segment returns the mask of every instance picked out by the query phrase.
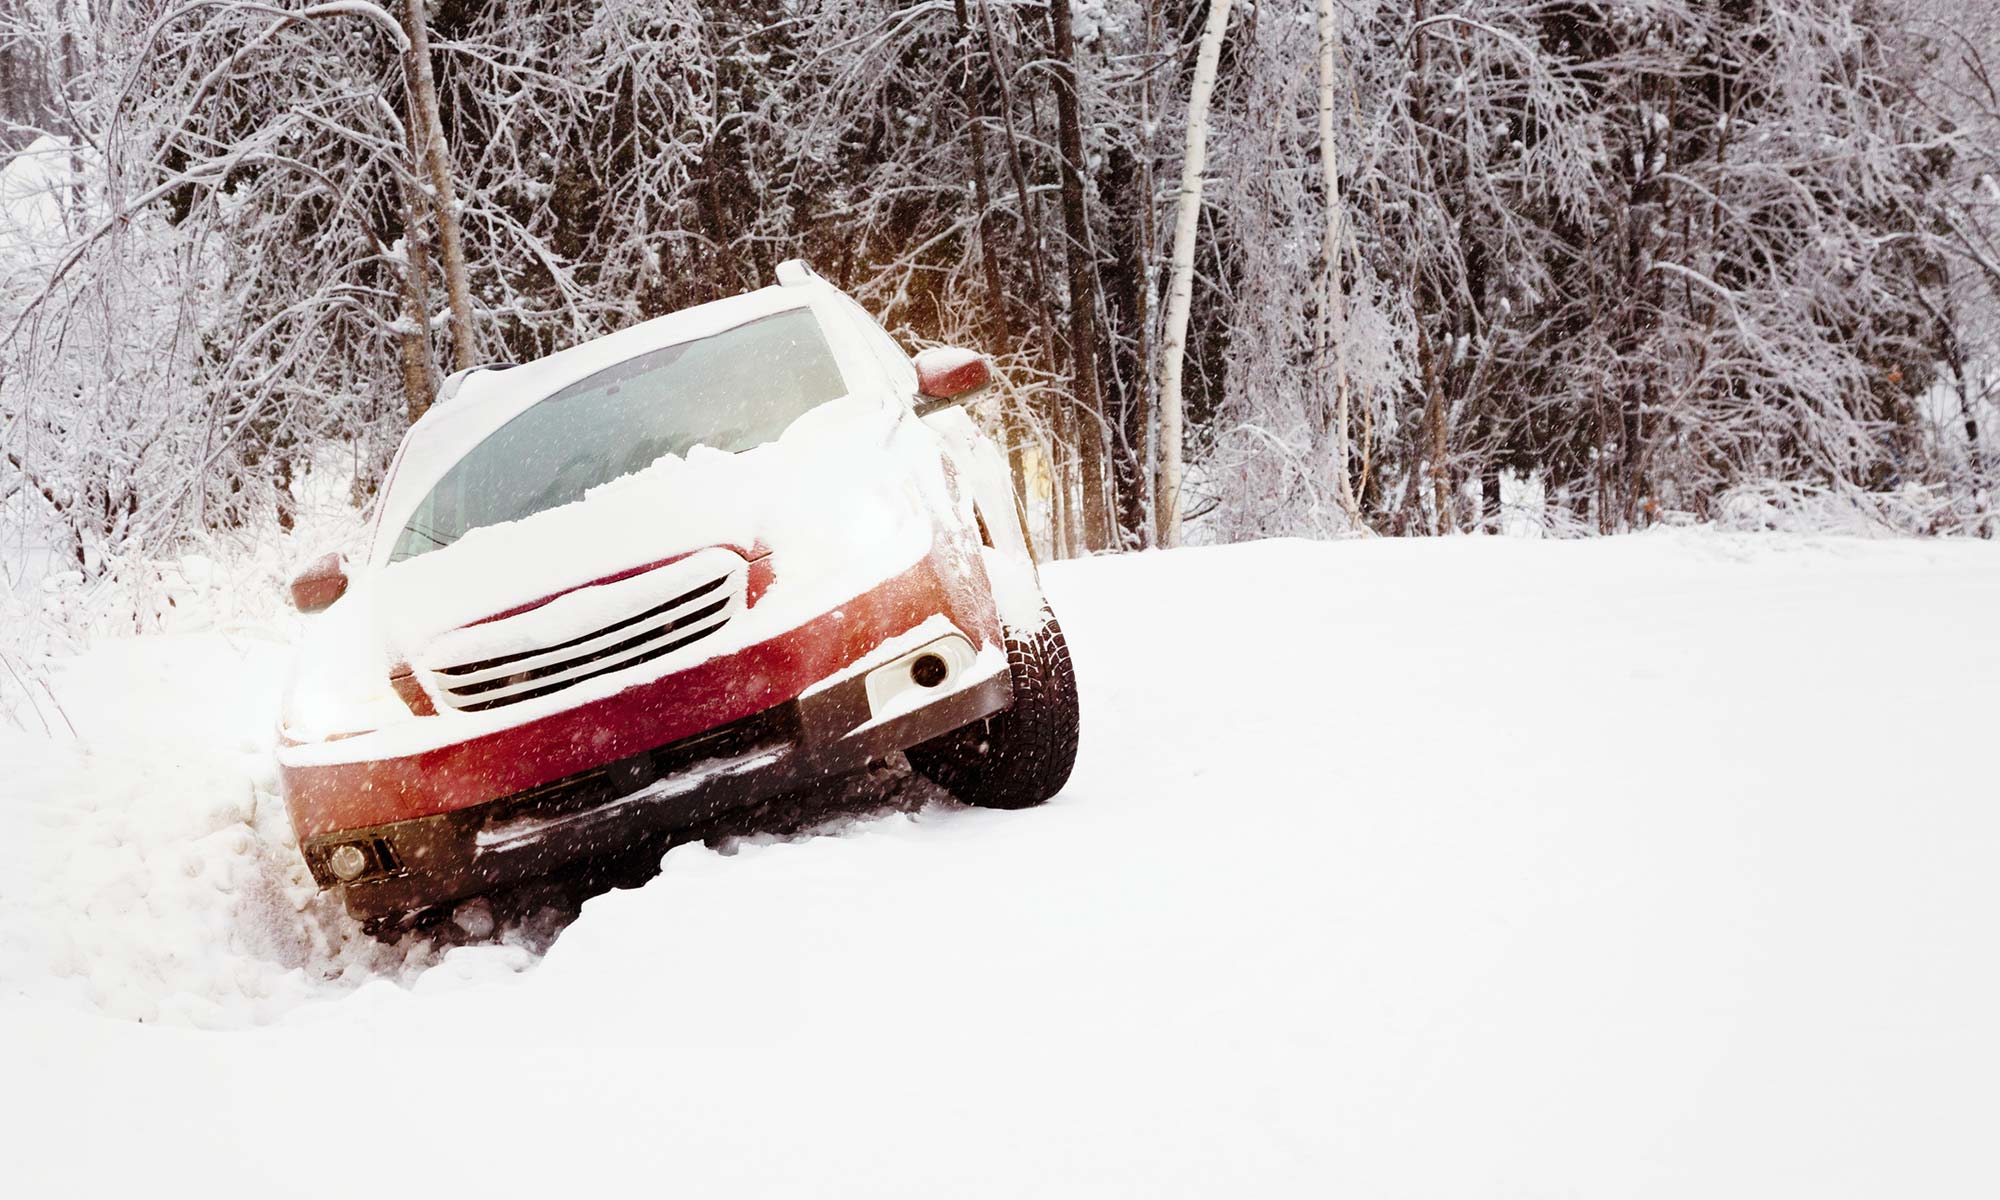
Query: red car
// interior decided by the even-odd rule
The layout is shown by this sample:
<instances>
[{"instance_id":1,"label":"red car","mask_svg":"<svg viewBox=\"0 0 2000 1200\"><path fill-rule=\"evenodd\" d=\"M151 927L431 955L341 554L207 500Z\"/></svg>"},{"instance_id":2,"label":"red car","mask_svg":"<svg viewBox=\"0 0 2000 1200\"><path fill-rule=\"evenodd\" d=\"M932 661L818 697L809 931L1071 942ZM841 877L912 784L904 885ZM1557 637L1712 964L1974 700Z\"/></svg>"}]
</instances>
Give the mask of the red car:
<instances>
[{"instance_id":1,"label":"red car","mask_svg":"<svg viewBox=\"0 0 2000 1200\"><path fill-rule=\"evenodd\" d=\"M779 267L777 285L672 314L520 366L481 368L448 379L435 406L409 430L387 477L364 564L323 557L292 582L297 607L313 613L285 699L279 752L282 792L313 877L364 919L407 915L700 824L717 813L861 769L895 751L968 804L1015 808L1043 802L1067 781L1078 741L1077 695L1063 634L1044 600L1004 458L955 402L990 381L987 361L966 351L928 351L913 362L856 302L795 261Z\"/></svg>"}]
</instances>

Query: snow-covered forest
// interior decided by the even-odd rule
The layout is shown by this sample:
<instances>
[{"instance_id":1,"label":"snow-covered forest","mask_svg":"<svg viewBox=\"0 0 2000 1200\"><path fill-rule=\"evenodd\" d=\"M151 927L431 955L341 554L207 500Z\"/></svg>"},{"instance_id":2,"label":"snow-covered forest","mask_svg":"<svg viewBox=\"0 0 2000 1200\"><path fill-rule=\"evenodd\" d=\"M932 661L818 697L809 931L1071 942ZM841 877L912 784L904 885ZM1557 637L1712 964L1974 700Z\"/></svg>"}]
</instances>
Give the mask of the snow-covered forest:
<instances>
[{"instance_id":1,"label":"snow-covered forest","mask_svg":"<svg viewBox=\"0 0 2000 1200\"><path fill-rule=\"evenodd\" d=\"M95 579L251 521L289 522L302 473L342 462L363 505L403 428L456 366L528 359L655 314L768 283L778 260L802 255L877 311L908 348L950 342L991 351L1006 381L978 413L1008 443L1046 554L1280 534L1626 531L1666 522L1863 523L1916 532L1993 532L1989 465L2000 444L2000 17L1989 6L1932 0L1651 0L1177 4L1158 0L797 0L715 3L644 0L271 4L218 0L12 0L0 14L0 151L8 155L0 249L0 510L10 543ZM1206 157L1191 229L1184 357L1163 389L1183 168L1191 143ZM1220 30L1205 122L1187 120L1204 32Z\"/></svg>"},{"instance_id":2,"label":"snow-covered forest","mask_svg":"<svg viewBox=\"0 0 2000 1200\"><path fill-rule=\"evenodd\" d=\"M188 1182L219 1198L414 1190L533 1196L659 1190L707 1196L1924 1198L2000 1196L2000 975L1992 739L2000 666L2000 3L1966 0L0 0L0 1129L8 1194L134 1197Z\"/></svg>"}]
</instances>

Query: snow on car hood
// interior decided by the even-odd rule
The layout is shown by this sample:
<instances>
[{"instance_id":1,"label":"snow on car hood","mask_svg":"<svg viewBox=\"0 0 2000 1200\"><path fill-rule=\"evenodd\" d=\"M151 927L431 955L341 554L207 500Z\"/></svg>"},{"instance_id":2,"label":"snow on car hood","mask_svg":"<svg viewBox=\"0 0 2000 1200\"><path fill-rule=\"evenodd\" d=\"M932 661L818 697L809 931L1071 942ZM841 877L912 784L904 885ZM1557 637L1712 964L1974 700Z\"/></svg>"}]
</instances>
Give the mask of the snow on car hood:
<instances>
[{"instance_id":1,"label":"snow on car hood","mask_svg":"<svg viewBox=\"0 0 2000 1200\"><path fill-rule=\"evenodd\" d=\"M916 564L932 547L934 513L949 509L949 492L936 444L905 406L851 395L807 412L775 442L733 455L698 447L684 458L667 456L641 471L591 490L581 500L513 522L474 529L451 545L385 567L359 568L354 587L308 630L287 704L285 730L297 742L365 729L384 732L321 746L312 757L332 760L414 752L519 724L631 686L629 675L593 680L551 696L490 711L413 718L387 687L390 664L415 658L438 635L661 560L715 545L768 549L775 581L755 606L703 643L700 658L676 657L676 670L786 632Z\"/></svg>"}]
</instances>

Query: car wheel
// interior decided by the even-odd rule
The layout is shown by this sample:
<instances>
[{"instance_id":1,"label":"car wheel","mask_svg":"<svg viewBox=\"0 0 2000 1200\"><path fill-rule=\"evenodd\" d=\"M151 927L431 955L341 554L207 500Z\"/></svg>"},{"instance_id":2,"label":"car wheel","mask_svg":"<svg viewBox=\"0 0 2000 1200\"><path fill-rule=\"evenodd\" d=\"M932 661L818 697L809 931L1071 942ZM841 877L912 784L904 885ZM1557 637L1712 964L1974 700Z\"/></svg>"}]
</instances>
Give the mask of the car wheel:
<instances>
[{"instance_id":1,"label":"car wheel","mask_svg":"<svg viewBox=\"0 0 2000 1200\"><path fill-rule=\"evenodd\" d=\"M1008 709L910 749L906 754L914 768L965 803L982 807L1014 809L1036 806L1056 794L1067 780L1074 764L1079 735L1079 707L1073 667L1064 635L1052 612L1044 606L1042 625L1032 632L1009 630L1005 636L1014 699Z\"/></svg>"}]
</instances>

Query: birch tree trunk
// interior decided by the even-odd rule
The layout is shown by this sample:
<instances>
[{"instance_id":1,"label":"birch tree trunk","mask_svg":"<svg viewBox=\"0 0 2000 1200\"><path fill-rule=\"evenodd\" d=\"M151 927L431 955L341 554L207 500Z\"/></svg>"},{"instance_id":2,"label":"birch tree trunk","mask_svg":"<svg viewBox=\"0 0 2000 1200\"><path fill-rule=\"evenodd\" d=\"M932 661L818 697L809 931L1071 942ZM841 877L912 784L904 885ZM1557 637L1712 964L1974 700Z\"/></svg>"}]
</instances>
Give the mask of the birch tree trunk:
<instances>
[{"instance_id":1,"label":"birch tree trunk","mask_svg":"<svg viewBox=\"0 0 2000 1200\"><path fill-rule=\"evenodd\" d=\"M1158 545L1160 523L1157 490L1159 471L1159 417L1153 398L1150 335L1155 317L1153 302L1157 278L1155 255L1155 197L1152 74L1150 68L1141 79L1139 94L1139 124L1142 140L1136 244L1139 261L1137 265L1134 338L1138 380L1135 388L1143 408L1142 449L1139 474L1142 481L1145 522L1143 545L1148 548ZM1158 44L1157 0L1146 0L1145 55L1151 61Z\"/></svg>"},{"instance_id":2,"label":"birch tree trunk","mask_svg":"<svg viewBox=\"0 0 2000 1200\"><path fill-rule=\"evenodd\" d=\"M1341 266L1343 211L1334 130L1334 99L1335 93L1333 0L1318 0L1319 133L1323 190L1326 208L1323 251L1327 279L1320 334L1322 348L1330 341L1335 364L1335 407L1332 424L1332 458L1337 481L1337 499L1351 526L1361 524L1349 468L1349 382L1346 351L1346 308Z\"/></svg>"},{"instance_id":3,"label":"birch tree trunk","mask_svg":"<svg viewBox=\"0 0 2000 1200\"><path fill-rule=\"evenodd\" d=\"M1200 42L1190 98L1184 158L1171 257L1159 405L1160 415L1161 469L1157 492L1161 545L1181 545L1183 422L1182 388L1187 328L1191 301L1195 247L1205 163L1208 111L1230 8L1230 0L1211 0L1207 22Z\"/></svg>"},{"instance_id":4,"label":"birch tree trunk","mask_svg":"<svg viewBox=\"0 0 2000 1200\"><path fill-rule=\"evenodd\" d=\"M475 366L476 352L472 327L470 287L452 171L441 125L428 45L428 23L423 0L404 0L401 15L409 46L404 55L410 126L423 154L418 167L429 175L443 270L451 308L450 329L455 370Z\"/></svg>"}]
</instances>

